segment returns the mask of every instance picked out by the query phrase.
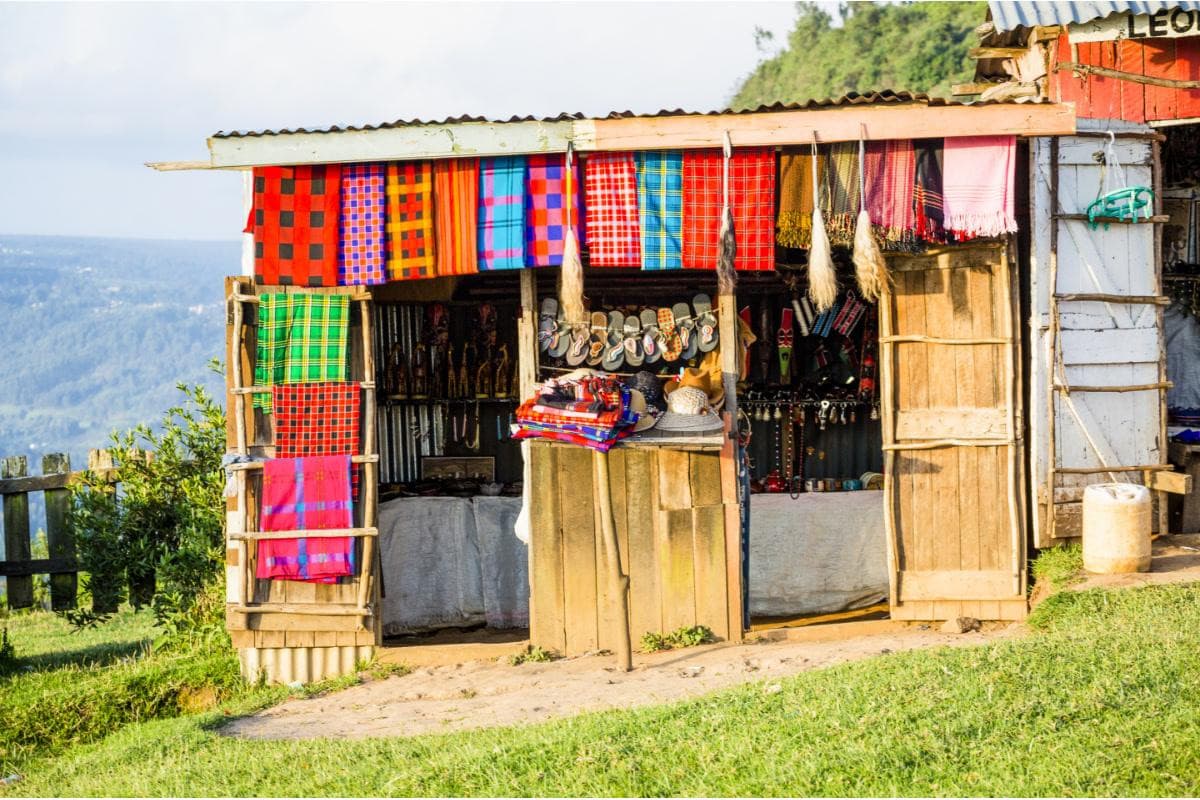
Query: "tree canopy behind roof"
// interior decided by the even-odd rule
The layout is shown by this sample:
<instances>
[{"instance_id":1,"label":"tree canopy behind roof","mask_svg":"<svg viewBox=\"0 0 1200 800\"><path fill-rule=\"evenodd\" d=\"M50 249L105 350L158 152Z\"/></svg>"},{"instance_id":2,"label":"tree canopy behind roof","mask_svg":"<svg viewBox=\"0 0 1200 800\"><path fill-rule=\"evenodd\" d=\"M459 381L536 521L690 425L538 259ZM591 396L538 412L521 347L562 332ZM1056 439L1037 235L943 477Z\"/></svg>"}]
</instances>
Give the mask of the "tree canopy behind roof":
<instances>
[{"instance_id":1,"label":"tree canopy behind roof","mask_svg":"<svg viewBox=\"0 0 1200 800\"><path fill-rule=\"evenodd\" d=\"M952 84L970 81L974 67L967 50L978 43L972 30L986 19L986 2L911 2L888 4L869 2L842 3L838 9L841 25L835 27L833 16L815 3L798 1L796 21L783 51L764 61L743 82L730 104L735 108L749 108L777 102L793 102L841 96L846 93L892 89L949 96ZM770 33L759 32L759 47L770 47Z\"/></svg>"}]
</instances>

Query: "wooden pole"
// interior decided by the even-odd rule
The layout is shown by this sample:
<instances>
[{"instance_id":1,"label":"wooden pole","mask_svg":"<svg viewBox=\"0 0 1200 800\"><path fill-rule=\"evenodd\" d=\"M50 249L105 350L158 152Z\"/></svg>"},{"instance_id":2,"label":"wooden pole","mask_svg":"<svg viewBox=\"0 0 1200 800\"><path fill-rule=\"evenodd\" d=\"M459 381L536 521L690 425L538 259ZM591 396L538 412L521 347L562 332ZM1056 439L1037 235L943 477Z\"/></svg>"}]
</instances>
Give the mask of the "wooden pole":
<instances>
[{"instance_id":1,"label":"wooden pole","mask_svg":"<svg viewBox=\"0 0 1200 800\"><path fill-rule=\"evenodd\" d=\"M1158 392L1158 456L1160 461L1167 461L1167 450L1168 446L1167 429L1167 347L1166 329L1163 323L1164 310L1161 303L1154 310L1154 323L1158 328L1158 383L1165 386ZM1150 180L1154 187L1154 211L1156 215L1163 213L1162 178L1162 146L1156 138L1150 146L1151 157ZM1154 291L1169 304L1170 299L1162 297L1163 289L1163 279L1162 246L1163 230L1161 226L1154 226ZM1158 532L1160 536L1170 533L1171 523L1168 512L1166 491L1158 491Z\"/></svg>"},{"instance_id":2,"label":"wooden pole","mask_svg":"<svg viewBox=\"0 0 1200 800\"><path fill-rule=\"evenodd\" d=\"M1056 525L1056 504L1054 496L1056 484L1056 438L1057 430L1056 417L1057 409L1055 385L1058 360L1058 344L1059 322L1057 303L1058 257L1057 252L1059 223L1056 215L1060 213L1058 201L1058 171L1059 140L1053 137L1050 141L1049 187L1050 209L1050 234L1048 261L1049 272L1048 281L1048 324L1046 350L1047 367L1046 388L1047 421L1046 426L1046 445L1047 455L1045 483L1046 499L1045 542L1050 543L1054 537Z\"/></svg>"},{"instance_id":3,"label":"wooden pole","mask_svg":"<svg viewBox=\"0 0 1200 800\"><path fill-rule=\"evenodd\" d=\"M895 357L894 328L892 319L893 301L892 282L884 280L878 304L879 328L878 333L879 397L884 458L884 517L886 552L888 563L889 602L893 610L899 605L898 586L900 564L899 549L899 533L896 526L895 507L897 493L896 476L896 449L895 404L897 395L894 389L894 361Z\"/></svg>"},{"instance_id":4,"label":"wooden pole","mask_svg":"<svg viewBox=\"0 0 1200 800\"><path fill-rule=\"evenodd\" d=\"M1018 406L1016 367L1016 346L1009 348L1005 355L1004 379L1008 417L1007 471L1009 516L1012 556L1012 572L1014 595L1023 596L1024 553L1022 520L1019 515L1020 499L1018 481L1018 448L1020 420ZM1001 317L1001 331L1003 336L1013 340L1015 309L1018 298L1009 259L1009 245L1005 245L1001 252L999 266L1004 288L1008 290Z\"/></svg>"},{"instance_id":5,"label":"wooden pole","mask_svg":"<svg viewBox=\"0 0 1200 800\"><path fill-rule=\"evenodd\" d=\"M373 349L373 330L370 297L360 301L360 323L363 347L363 439L360 451L365 456L376 456L376 410L375 369ZM357 607L365 616L367 607L374 604L374 561L375 537L367 537L363 540L361 565L357 601ZM362 470L361 502L363 509L362 525L366 528L375 528L377 513L378 466L376 458L365 463Z\"/></svg>"},{"instance_id":6,"label":"wooden pole","mask_svg":"<svg viewBox=\"0 0 1200 800\"><path fill-rule=\"evenodd\" d=\"M632 670L632 649L629 622L629 577L621 572L618 540L613 515L610 485L608 454L594 450L593 458L603 538L609 575L610 593L617 604L616 615L618 621L617 640L617 667L627 673Z\"/></svg>"}]
</instances>

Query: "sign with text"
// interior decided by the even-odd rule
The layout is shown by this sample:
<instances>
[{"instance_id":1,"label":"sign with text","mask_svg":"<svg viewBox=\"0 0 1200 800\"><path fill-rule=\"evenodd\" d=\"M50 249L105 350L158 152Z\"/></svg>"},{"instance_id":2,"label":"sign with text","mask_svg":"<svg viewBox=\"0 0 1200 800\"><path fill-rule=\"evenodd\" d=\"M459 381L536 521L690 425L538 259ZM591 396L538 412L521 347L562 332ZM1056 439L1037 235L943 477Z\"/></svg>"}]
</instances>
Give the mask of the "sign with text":
<instances>
[{"instance_id":1,"label":"sign with text","mask_svg":"<svg viewBox=\"0 0 1200 800\"><path fill-rule=\"evenodd\" d=\"M1109 41L1121 39L1177 38L1200 36L1200 3L1180 3L1174 7L1166 8L1152 14L1115 13L1104 18L1082 23L1068 24L1068 37L1070 42L1075 43Z\"/></svg>"}]
</instances>

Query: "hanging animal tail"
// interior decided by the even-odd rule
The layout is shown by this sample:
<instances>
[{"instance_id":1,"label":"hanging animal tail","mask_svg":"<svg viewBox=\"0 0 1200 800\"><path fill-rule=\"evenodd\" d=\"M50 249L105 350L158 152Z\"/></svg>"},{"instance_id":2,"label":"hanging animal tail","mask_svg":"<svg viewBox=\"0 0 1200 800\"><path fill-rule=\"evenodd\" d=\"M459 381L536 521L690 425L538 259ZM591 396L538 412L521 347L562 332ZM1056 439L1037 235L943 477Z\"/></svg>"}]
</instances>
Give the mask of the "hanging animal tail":
<instances>
[{"instance_id":1,"label":"hanging animal tail","mask_svg":"<svg viewBox=\"0 0 1200 800\"><path fill-rule=\"evenodd\" d=\"M866 207L865 176L865 143L860 138L859 152L860 208L856 223L852 256L857 284L862 297L870 302L877 302L882 292L884 282L888 280L885 260L872 229L870 216Z\"/></svg>"}]
</instances>

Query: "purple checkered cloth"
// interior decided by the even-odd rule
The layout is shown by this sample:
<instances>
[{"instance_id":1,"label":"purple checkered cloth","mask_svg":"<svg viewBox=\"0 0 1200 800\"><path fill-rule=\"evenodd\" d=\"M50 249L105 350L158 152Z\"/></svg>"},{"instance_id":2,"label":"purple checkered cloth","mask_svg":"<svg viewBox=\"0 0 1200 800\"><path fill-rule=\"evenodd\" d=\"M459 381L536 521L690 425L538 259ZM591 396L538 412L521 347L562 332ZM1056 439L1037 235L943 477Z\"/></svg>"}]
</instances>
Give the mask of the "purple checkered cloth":
<instances>
[{"instance_id":1,"label":"purple checkered cloth","mask_svg":"<svg viewBox=\"0 0 1200 800\"><path fill-rule=\"evenodd\" d=\"M380 284L386 282L385 253L385 172L383 164L351 164L343 167L341 181L341 210L338 267L338 285Z\"/></svg>"}]
</instances>

